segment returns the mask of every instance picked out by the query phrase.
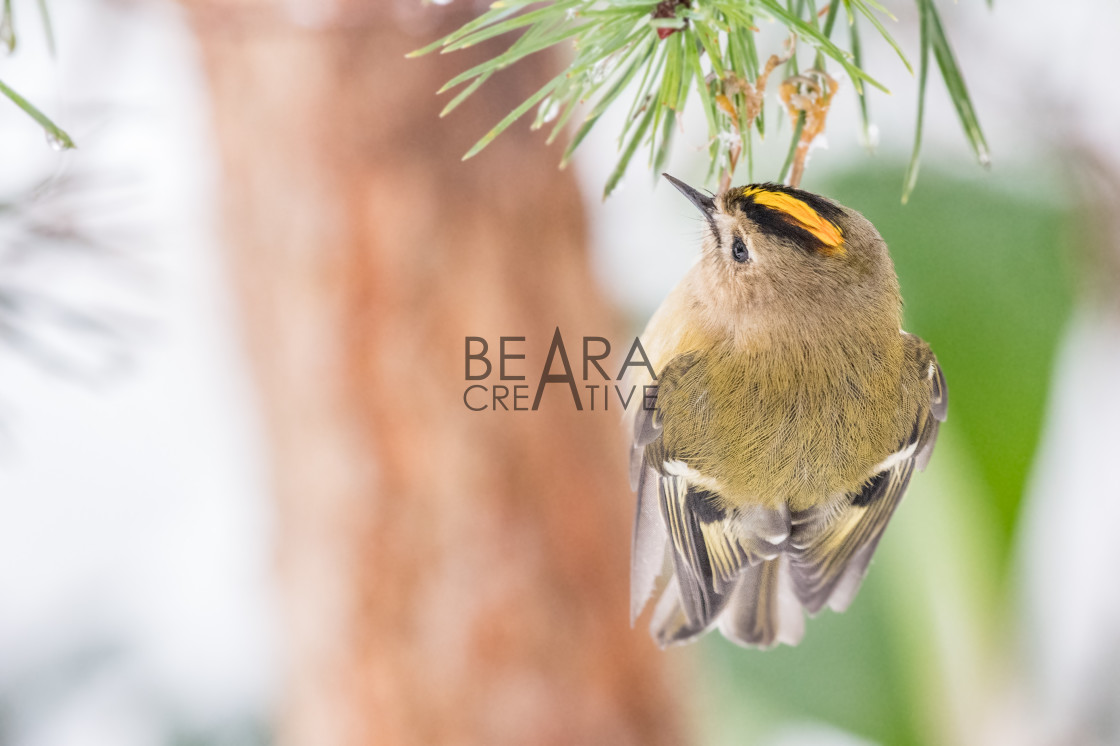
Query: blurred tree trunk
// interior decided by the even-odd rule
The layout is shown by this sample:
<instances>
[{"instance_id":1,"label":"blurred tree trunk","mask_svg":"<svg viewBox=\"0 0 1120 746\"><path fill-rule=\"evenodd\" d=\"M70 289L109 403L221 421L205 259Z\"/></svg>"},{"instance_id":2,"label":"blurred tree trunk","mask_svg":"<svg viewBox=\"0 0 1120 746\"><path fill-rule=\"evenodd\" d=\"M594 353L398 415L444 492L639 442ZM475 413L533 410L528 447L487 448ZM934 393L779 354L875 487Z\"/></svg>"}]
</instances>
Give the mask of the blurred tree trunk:
<instances>
[{"instance_id":1,"label":"blurred tree trunk","mask_svg":"<svg viewBox=\"0 0 1120 746\"><path fill-rule=\"evenodd\" d=\"M626 597L630 510L616 413L577 412L559 393L538 412L470 412L464 404L464 336L525 335L519 350L533 353L519 370L533 383L556 325L579 355L579 334L611 335L615 324L589 272L582 204L572 174L556 170L559 153L521 124L468 164L459 161L472 142L555 72L558 61L541 55L499 76L458 112L441 122L435 92L443 82L483 57L478 51L406 61L403 54L463 23L474 11L463 1L441 9L412 0L355 3L214 0L188 3L207 69L223 172L221 185L232 270L270 434L277 505L276 527L288 662L279 737L285 744L655 744L681 741L659 656L643 632L628 629Z\"/></svg>"}]
</instances>

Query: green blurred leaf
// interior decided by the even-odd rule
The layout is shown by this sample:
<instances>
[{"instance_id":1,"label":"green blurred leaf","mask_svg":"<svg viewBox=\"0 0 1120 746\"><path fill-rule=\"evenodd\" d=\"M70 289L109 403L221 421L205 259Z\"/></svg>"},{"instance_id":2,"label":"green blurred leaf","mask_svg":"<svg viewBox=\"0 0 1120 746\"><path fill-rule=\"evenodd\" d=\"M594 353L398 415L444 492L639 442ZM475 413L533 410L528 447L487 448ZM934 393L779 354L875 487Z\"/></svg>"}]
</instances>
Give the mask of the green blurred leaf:
<instances>
[{"instance_id":1,"label":"green blurred leaf","mask_svg":"<svg viewBox=\"0 0 1120 746\"><path fill-rule=\"evenodd\" d=\"M889 244L904 292L906 328L928 340L944 368L950 390L950 418L945 427L961 432L994 500L992 507L1001 521L1002 543L998 553L1006 558L1021 498L1040 433L1055 353L1072 308L1074 288L1067 262L1073 220L1054 193L1054 182L1039 174L1032 190L1030 176L1004 176L1005 184L1016 183L1017 191L984 182L965 182L935 171L923 175L923 198L901 209L891 187L872 175L836 180L831 194L869 217ZM1017 195L1034 193L1038 200Z\"/></svg>"}]
</instances>

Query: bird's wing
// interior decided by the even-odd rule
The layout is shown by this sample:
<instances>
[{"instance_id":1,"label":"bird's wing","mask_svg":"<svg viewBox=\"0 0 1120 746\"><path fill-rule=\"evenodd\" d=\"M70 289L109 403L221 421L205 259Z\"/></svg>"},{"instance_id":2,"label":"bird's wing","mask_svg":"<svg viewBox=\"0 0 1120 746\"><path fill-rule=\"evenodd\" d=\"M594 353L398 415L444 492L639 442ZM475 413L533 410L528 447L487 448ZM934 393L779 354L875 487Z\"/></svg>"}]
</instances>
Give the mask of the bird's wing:
<instances>
[{"instance_id":1,"label":"bird's wing","mask_svg":"<svg viewBox=\"0 0 1120 746\"><path fill-rule=\"evenodd\" d=\"M725 599L715 586L711 560L704 537L701 520L695 508L695 492L684 476L670 475L659 478L659 501L662 515L670 537L672 557L681 605L690 630L698 633L705 629L722 608Z\"/></svg>"},{"instance_id":2,"label":"bird's wing","mask_svg":"<svg viewBox=\"0 0 1120 746\"><path fill-rule=\"evenodd\" d=\"M920 409L910 435L897 452L886 459L859 491L846 496L839 511L822 508L794 514L790 545L792 578L798 598L812 615L827 605L835 611L844 611L855 596L865 574L871 557L895 509L901 500L915 468L924 469L932 451L940 423L947 417L948 394L943 373L926 344L913 336L907 345L918 374L928 378L930 390L929 405Z\"/></svg>"},{"instance_id":3,"label":"bird's wing","mask_svg":"<svg viewBox=\"0 0 1120 746\"><path fill-rule=\"evenodd\" d=\"M663 368L657 382L648 386L648 394L643 395L635 416L631 442L630 465L631 486L638 493L632 544L631 569L631 625L635 622L653 591L664 566L667 536L665 520L662 513L663 465L659 456L648 453L650 444L660 443L663 427L660 410L656 406L658 396L672 391L682 375L692 367L698 358L694 353L688 353L674 358Z\"/></svg>"},{"instance_id":4,"label":"bird's wing","mask_svg":"<svg viewBox=\"0 0 1120 746\"><path fill-rule=\"evenodd\" d=\"M648 460L646 454L647 446L661 438L662 426L656 406L647 406L647 402L655 402L661 385L656 383L649 385L649 395L641 398L635 415L630 454L630 474L631 488L636 490L637 501L632 541L631 566L631 624L633 625L652 593L663 568L667 535L661 514L659 493L661 474ZM669 371L685 368L692 363L687 359L671 361L662 372L662 379Z\"/></svg>"},{"instance_id":5,"label":"bird's wing","mask_svg":"<svg viewBox=\"0 0 1120 746\"><path fill-rule=\"evenodd\" d=\"M659 489L661 477L653 468L640 464L641 470L637 490L637 502L632 542L631 569L631 624L633 625L647 602L663 569L667 536L660 511Z\"/></svg>"},{"instance_id":6,"label":"bird's wing","mask_svg":"<svg viewBox=\"0 0 1120 746\"><path fill-rule=\"evenodd\" d=\"M672 581L664 590L651 623L651 631L661 646L687 642L705 632L735 598L756 591L761 592L769 575L766 568L778 561L790 532L790 512L785 508L771 510L759 506L746 510L728 511L718 505L718 495L691 482L689 475L667 474L658 478L658 497L662 518L667 529L669 553L674 571ZM776 617L766 624L769 631L777 631L786 624ZM668 470L679 470L680 462L665 464ZM758 613L769 615L773 609L757 608ZM782 637L793 644L793 638Z\"/></svg>"},{"instance_id":7,"label":"bird's wing","mask_svg":"<svg viewBox=\"0 0 1120 746\"><path fill-rule=\"evenodd\" d=\"M638 498L632 548L631 585L631 617L634 622L652 593L664 565L667 545L676 580L666 587L653 622L656 637L663 644L685 641L705 631L722 609L743 567L776 558L791 529L789 510L768 510L760 507L745 511L727 512L705 476L694 471L678 454L669 452L661 437L664 425L658 403L670 396L697 362L695 356L681 356L672 360L659 377L654 408L639 412L635 422L631 467L636 479ZM696 401L695 408L705 407L703 401Z\"/></svg>"}]
</instances>

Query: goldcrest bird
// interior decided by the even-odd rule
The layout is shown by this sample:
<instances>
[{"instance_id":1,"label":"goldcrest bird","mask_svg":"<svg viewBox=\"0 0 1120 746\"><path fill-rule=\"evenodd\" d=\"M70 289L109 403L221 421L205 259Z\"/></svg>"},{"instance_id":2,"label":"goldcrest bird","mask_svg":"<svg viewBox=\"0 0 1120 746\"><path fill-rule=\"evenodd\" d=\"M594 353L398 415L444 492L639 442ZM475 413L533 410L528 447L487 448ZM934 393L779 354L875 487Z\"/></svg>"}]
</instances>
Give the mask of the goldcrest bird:
<instances>
[{"instance_id":1,"label":"goldcrest bird","mask_svg":"<svg viewBox=\"0 0 1120 746\"><path fill-rule=\"evenodd\" d=\"M915 468L924 469L947 411L947 387L937 360L924 340L902 331L900 287L884 240L864 216L818 195L776 184L755 184L708 196L665 174L666 178L702 212L705 223L701 257L653 315L641 339L657 379L636 382L653 387L633 422L631 480L638 497L632 552L632 624L641 613L664 566L672 569L652 616L651 633L661 646L690 641L717 625L726 638L745 646L797 645L804 633L803 610L813 615L826 606L841 612L852 602L890 517L901 500Z\"/></svg>"}]
</instances>

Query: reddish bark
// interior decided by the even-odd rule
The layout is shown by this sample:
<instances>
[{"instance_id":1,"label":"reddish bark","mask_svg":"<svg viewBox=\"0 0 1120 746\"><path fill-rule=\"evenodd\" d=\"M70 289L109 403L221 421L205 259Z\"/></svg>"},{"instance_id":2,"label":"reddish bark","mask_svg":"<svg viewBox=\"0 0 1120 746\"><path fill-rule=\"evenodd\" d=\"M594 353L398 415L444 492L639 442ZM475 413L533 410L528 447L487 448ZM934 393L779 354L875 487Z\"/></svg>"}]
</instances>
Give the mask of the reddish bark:
<instances>
[{"instance_id":1,"label":"reddish bark","mask_svg":"<svg viewBox=\"0 0 1120 746\"><path fill-rule=\"evenodd\" d=\"M571 174L556 170L559 152L520 124L470 162L459 161L472 142L555 72L557 61L541 54L502 74L447 120L439 120L438 86L492 49L406 60L403 54L462 23L471 11L463 2L441 9L410 1L355 4L316 29L296 27L282 12L295 2L189 2L212 92L230 262L271 440L288 669L279 729L283 744L650 744L679 742L679 720L664 681L662 657L643 633L627 626L627 571L631 501L625 481L616 413L577 412L559 392L548 392L538 413L470 412L464 405L464 336L524 335L532 355L520 368L533 378L557 324L571 341L583 334L610 335L615 323L589 272L581 199Z\"/></svg>"}]
</instances>

